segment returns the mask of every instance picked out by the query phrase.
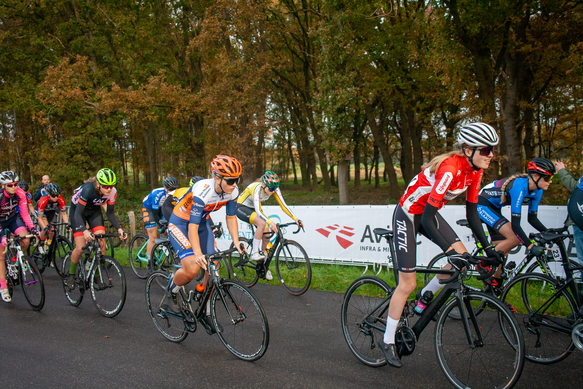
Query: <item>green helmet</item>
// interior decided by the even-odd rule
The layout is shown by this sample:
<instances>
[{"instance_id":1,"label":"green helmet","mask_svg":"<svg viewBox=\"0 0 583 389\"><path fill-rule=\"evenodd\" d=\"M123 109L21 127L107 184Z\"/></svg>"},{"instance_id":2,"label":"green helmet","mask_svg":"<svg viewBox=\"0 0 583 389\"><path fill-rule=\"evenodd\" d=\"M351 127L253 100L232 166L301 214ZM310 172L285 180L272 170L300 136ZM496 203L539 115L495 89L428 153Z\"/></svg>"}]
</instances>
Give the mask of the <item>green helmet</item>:
<instances>
[{"instance_id":1,"label":"green helmet","mask_svg":"<svg viewBox=\"0 0 583 389\"><path fill-rule=\"evenodd\" d=\"M189 183L190 186L192 186L197 182L204 179L204 177L200 176L195 176L193 177L192 177Z\"/></svg>"},{"instance_id":2,"label":"green helmet","mask_svg":"<svg viewBox=\"0 0 583 389\"><path fill-rule=\"evenodd\" d=\"M116 176L114 172L110 169L106 168L102 168L104 169L99 170L96 176L97 180L100 185L115 185L116 183Z\"/></svg>"},{"instance_id":3,"label":"green helmet","mask_svg":"<svg viewBox=\"0 0 583 389\"><path fill-rule=\"evenodd\" d=\"M263 175L261 179L264 185L265 184L267 187L272 188L278 188L280 185L280 179L277 174L271 171L266 171L264 175Z\"/></svg>"}]
</instances>

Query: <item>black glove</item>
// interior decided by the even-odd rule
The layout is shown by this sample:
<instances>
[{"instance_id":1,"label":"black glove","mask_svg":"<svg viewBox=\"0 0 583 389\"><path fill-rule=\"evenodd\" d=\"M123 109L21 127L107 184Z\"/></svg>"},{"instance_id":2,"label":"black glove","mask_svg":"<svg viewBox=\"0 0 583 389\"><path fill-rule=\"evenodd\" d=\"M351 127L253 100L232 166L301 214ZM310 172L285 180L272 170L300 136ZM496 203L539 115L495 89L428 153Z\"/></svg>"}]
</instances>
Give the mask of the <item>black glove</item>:
<instances>
[{"instance_id":1,"label":"black glove","mask_svg":"<svg viewBox=\"0 0 583 389\"><path fill-rule=\"evenodd\" d=\"M489 258L494 259L494 258L497 260L498 264L502 264L504 262L505 258L504 253L501 251L496 251L494 247L495 246L490 246L485 249L486 254Z\"/></svg>"},{"instance_id":2,"label":"black glove","mask_svg":"<svg viewBox=\"0 0 583 389\"><path fill-rule=\"evenodd\" d=\"M448 256L448 261L456 270L460 271L470 263L468 261L471 256L468 252L461 254L456 254Z\"/></svg>"},{"instance_id":3,"label":"black glove","mask_svg":"<svg viewBox=\"0 0 583 389\"><path fill-rule=\"evenodd\" d=\"M535 256L539 256L543 255L545 251L545 247L541 246L533 245L529 251L529 253L530 253Z\"/></svg>"},{"instance_id":4,"label":"black glove","mask_svg":"<svg viewBox=\"0 0 583 389\"><path fill-rule=\"evenodd\" d=\"M32 229L31 227L31 231L30 229L31 234L36 235L38 236L39 234L37 230L35 230L37 229L33 227Z\"/></svg>"}]
</instances>

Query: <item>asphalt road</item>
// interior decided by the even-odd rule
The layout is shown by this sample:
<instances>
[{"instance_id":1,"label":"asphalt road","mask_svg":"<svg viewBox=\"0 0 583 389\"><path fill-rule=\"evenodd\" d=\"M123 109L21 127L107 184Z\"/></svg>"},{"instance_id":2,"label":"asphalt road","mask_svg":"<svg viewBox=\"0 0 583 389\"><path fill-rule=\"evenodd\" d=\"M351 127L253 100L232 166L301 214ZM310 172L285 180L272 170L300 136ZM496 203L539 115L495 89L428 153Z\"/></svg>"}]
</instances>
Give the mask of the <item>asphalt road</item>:
<instances>
[{"instance_id":1,"label":"asphalt road","mask_svg":"<svg viewBox=\"0 0 583 389\"><path fill-rule=\"evenodd\" d=\"M20 288L16 287L12 304L0 303L0 381L2 388L69 387L93 388L114 387L167 388L189 387L268 388L353 388L357 387L424 388L446 388L450 386L438 365L432 339L433 323L423 334L413 355L405 358L402 370L389 367L372 368L363 365L352 355L343 338L340 323L341 294L309 290L305 295L297 297L289 295L283 288L259 284L251 288L266 310L270 328L270 345L263 358L253 363L241 361L227 351L216 335L208 336L201 326L180 344L173 343L162 337L152 323L144 300L144 281L136 278L127 267L128 295L124 310L114 319L104 318L98 313L87 294L79 307L72 307L65 298L59 278L51 268L45 271L46 302L42 311L36 312L29 307ZM579 388L583 363L583 353L576 351L563 362L548 366L538 365L527 362L518 387L541 388Z\"/></svg>"}]
</instances>

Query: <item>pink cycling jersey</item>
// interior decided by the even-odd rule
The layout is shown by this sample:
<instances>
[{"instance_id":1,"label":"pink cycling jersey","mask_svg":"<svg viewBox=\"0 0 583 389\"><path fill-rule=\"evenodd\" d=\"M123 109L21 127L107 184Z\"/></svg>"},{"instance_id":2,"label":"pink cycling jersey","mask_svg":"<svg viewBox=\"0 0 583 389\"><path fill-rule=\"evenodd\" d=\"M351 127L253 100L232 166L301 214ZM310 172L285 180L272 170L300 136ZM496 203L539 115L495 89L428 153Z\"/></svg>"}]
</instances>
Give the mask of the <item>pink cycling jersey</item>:
<instances>
[{"instance_id":1,"label":"pink cycling jersey","mask_svg":"<svg viewBox=\"0 0 583 389\"><path fill-rule=\"evenodd\" d=\"M34 227L28 211L26 192L22 188L18 188L14 195L10 195L4 188L0 193L0 221L5 221L10 219L20 213L22 219L28 228L31 229Z\"/></svg>"}]
</instances>

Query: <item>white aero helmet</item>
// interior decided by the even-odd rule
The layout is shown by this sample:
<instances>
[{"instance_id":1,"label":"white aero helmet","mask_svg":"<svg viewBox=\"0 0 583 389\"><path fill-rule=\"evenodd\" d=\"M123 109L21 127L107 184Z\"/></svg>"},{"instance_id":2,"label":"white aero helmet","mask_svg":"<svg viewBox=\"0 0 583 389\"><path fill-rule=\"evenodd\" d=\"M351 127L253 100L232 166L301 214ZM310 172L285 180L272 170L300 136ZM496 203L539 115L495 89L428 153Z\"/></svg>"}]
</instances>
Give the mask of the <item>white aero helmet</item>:
<instances>
[{"instance_id":1,"label":"white aero helmet","mask_svg":"<svg viewBox=\"0 0 583 389\"><path fill-rule=\"evenodd\" d=\"M11 171L4 171L0 173L0 184L7 184L20 181L18 176L15 172Z\"/></svg>"},{"instance_id":2,"label":"white aero helmet","mask_svg":"<svg viewBox=\"0 0 583 389\"><path fill-rule=\"evenodd\" d=\"M471 147L479 147L494 146L499 143L499 138L494 128L486 123L478 122L469 124L463 126L460 131L457 140L461 144Z\"/></svg>"}]
</instances>

